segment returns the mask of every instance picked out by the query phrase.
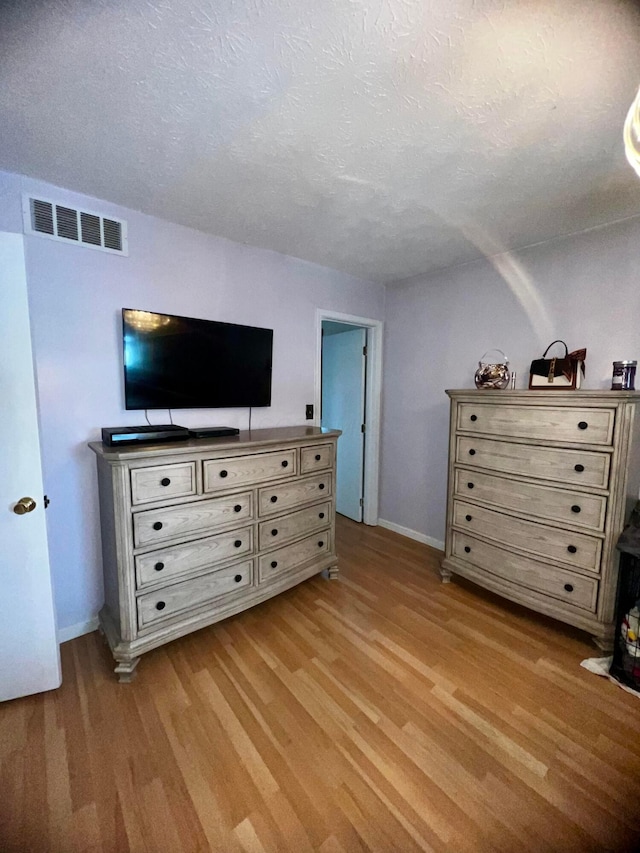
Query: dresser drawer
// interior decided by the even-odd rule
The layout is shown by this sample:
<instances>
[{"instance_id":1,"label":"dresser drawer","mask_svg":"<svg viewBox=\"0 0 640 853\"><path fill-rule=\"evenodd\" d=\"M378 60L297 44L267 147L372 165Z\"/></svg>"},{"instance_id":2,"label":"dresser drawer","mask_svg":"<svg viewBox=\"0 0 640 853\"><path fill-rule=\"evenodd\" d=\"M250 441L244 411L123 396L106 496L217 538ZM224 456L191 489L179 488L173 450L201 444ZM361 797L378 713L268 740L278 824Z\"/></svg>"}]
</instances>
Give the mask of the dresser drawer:
<instances>
[{"instance_id":1,"label":"dresser drawer","mask_svg":"<svg viewBox=\"0 0 640 853\"><path fill-rule=\"evenodd\" d=\"M513 480L480 472L456 468L454 475L454 488L455 496L469 501L479 501L522 514L526 517L535 517L549 520L559 525L571 525L599 531L603 531L607 501L605 497Z\"/></svg>"},{"instance_id":2,"label":"dresser drawer","mask_svg":"<svg viewBox=\"0 0 640 853\"><path fill-rule=\"evenodd\" d=\"M301 449L301 473L304 474L331 467L333 460L333 445L321 445L319 446L305 447Z\"/></svg>"},{"instance_id":3,"label":"dresser drawer","mask_svg":"<svg viewBox=\"0 0 640 853\"><path fill-rule=\"evenodd\" d=\"M567 531L503 514L476 505L454 500L453 525L469 533L483 536L507 547L513 547L532 552L542 557L569 564L573 567L594 573L599 573L602 542L598 538L573 531Z\"/></svg>"},{"instance_id":4,"label":"dresser drawer","mask_svg":"<svg viewBox=\"0 0 640 853\"><path fill-rule=\"evenodd\" d=\"M277 546L300 537L312 531L326 526L330 516L331 507L329 503L323 503L282 517L263 522L259 526L259 550Z\"/></svg>"},{"instance_id":5,"label":"dresser drawer","mask_svg":"<svg viewBox=\"0 0 640 853\"><path fill-rule=\"evenodd\" d=\"M591 612L595 612L598 592L598 581L575 573L550 566L536 560L515 554L458 532L453 533L453 553L455 557L489 573L561 600L575 607Z\"/></svg>"},{"instance_id":6,"label":"dresser drawer","mask_svg":"<svg viewBox=\"0 0 640 853\"><path fill-rule=\"evenodd\" d=\"M196 495L196 461L190 462L137 468L131 469L131 500L133 505L137 505L147 502L161 500L169 500L173 498Z\"/></svg>"},{"instance_id":7,"label":"dresser drawer","mask_svg":"<svg viewBox=\"0 0 640 853\"><path fill-rule=\"evenodd\" d=\"M330 553L332 549L331 534L330 529L325 529L303 540L272 552L259 558L259 581L262 582L293 569L303 564Z\"/></svg>"},{"instance_id":8,"label":"dresser drawer","mask_svg":"<svg viewBox=\"0 0 640 853\"><path fill-rule=\"evenodd\" d=\"M207 493L252 485L274 479L295 476L297 472L297 453L295 449L283 451L211 460L204 460L204 492Z\"/></svg>"},{"instance_id":9,"label":"dresser drawer","mask_svg":"<svg viewBox=\"0 0 640 853\"><path fill-rule=\"evenodd\" d=\"M136 583L138 589L164 582L172 582L176 579L202 569L237 558L245 557L253 552L253 527L245 527L183 544L161 549L135 557Z\"/></svg>"},{"instance_id":10,"label":"dresser drawer","mask_svg":"<svg viewBox=\"0 0 640 853\"><path fill-rule=\"evenodd\" d=\"M239 524L253 518L253 494L248 492L173 507L143 511L133 514L134 546L140 547L203 532L212 533L227 526Z\"/></svg>"},{"instance_id":11,"label":"dresser drawer","mask_svg":"<svg viewBox=\"0 0 640 853\"><path fill-rule=\"evenodd\" d=\"M500 436L538 440L544 443L548 441L591 444L611 445L613 434L615 415L615 409L599 409L583 407L569 408L546 406L491 405L480 403L459 403L457 415L457 429L462 431Z\"/></svg>"},{"instance_id":12,"label":"dresser drawer","mask_svg":"<svg viewBox=\"0 0 640 853\"><path fill-rule=\"evenodd\" d=\"M258 497L258 510L260 516L268 516L310 501L332 496L332 473L327 473L295 481L295 482L266 487L259 490Z\"/></svg>"},{"instance_id":13,"label":"dresser drawer","mask_svg":"<svg viewBox=\"0 0 640 853\"><path fill-rule=\"evenodd\" d=\"M199 606L252 585L253 579L253 561L249 560L223 569L218 570L191 580L186 580L140 596L137 601L138 625L140 629L183 613L188 616Z\"/></svg>"},{"instance_id":14,"label":"dresser drawer","mask_svg":"<svg viewBox=\"0 0 640 853\"><path fill-rule=\"evenodd\" d=\"M511 443L511 442L459 435L456 440L456 463L490 469L489 470L566 483L606 489L608 485L610 462L610 454L579 450L572 450Z\"/></svg>"}]
</instances>

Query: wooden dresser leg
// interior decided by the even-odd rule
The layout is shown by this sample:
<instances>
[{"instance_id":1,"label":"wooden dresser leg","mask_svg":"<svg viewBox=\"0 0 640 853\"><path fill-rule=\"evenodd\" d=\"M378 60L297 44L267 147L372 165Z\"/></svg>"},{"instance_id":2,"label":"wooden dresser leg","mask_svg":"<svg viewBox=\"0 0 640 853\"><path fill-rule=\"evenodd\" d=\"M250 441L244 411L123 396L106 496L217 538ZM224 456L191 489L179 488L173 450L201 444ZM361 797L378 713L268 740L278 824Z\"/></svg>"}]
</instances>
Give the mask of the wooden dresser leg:
<instances>
[{"instance_id":1,"label":"wooden dresser leg","mask_svg":"<svg viewBox=\"0 0 640 853\"><path fill-rule=\"evenodd\" d=\"M328 568L328 576L329 580L335 579L338 577L339 573L339 569L337 565L335 565Z\"/></svg>"},{"instance_id":2,"label":"wooden dresser leg","mask_svg":"<svg viewBox=\"0 0 640 853\"><path fill-rule=\"evenodd\" d=\"M452 572L449 570L441 567L440 569L441 579L442 583L450 583L452 576Z\"/></svg>"},{"instance_id":3,"label":"wooden dresser leg","mask_svg":"<svg viewBox=\"0 0 640 853\"><path fill-rule=\"evenodd\" d=\"M114 671L119 677L118 679L120 683L131 683L135 676L135 669L141 657L137 657L130 660L124 661L118 661Z\"/></svg>"},{"instance_id":4,"label":"wooden dresser leg","mask_svg":"<svg viewBox=\"0 0 640 853\"><path fill-rule=\"evenodd\" d=\"M612 630L602 635L592 636L592 640L596 647L601 650L604 655L608 656L612 654L614 650L614 634Z\"/></svg>"}]
</instances>

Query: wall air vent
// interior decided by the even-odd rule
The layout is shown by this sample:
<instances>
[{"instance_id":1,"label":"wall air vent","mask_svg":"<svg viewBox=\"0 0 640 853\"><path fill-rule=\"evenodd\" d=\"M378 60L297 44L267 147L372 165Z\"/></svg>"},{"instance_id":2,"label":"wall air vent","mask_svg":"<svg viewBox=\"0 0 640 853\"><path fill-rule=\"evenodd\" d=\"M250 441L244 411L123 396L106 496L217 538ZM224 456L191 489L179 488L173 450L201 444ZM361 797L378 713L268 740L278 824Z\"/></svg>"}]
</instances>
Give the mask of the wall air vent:
<instances>
[{"instance_id":1,"label":"wall air vent","mask_svg":"<svg viewBox=\"0 0 640 853\"><path fill-rule=\"evenodd\" d=\"M25 233L36 234L57 240L128 256L127 233L127 221L102 216L97 213L79 210L45 199L23 196L23 216Z\"/></svg>"}]
</instances>

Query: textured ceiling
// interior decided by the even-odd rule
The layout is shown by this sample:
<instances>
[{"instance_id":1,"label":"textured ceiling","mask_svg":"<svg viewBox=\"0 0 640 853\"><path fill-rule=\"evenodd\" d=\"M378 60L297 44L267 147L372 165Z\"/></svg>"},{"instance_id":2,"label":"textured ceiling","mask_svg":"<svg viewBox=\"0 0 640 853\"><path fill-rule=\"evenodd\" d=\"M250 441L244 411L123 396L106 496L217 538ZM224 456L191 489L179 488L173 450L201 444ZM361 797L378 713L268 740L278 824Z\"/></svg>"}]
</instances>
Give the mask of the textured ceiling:
<instances>
[{"instance_id":1,"label":"textured ceiling","mask_svg":"<svg viewBox=\"0 0 640 853\"><path fill-rule=\"evenodd\" d=\"M624 159L621 140L624 116L640 81L640 13L637 3L615 0L327 0L0 0L0 166L247 244L269 248L383 283L400 280L508 248L516 248L640 213L640 183Z\"/></svg>"}]
</instances>

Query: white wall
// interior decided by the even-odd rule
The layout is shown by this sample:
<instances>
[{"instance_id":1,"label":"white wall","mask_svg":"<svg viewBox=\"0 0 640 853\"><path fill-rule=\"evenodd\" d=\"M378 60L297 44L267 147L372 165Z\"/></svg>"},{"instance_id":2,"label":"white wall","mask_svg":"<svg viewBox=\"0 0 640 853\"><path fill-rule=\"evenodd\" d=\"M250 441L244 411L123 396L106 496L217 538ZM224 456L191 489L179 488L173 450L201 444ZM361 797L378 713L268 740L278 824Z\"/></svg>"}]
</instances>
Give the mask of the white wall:
<instances>
[{"instance_id":1,"label":"white wall","mask_svg":"<svg viewBox=\"0 0 640 853\"><path fill-rule=\"evenodd\" d=\"M316 331L315 314L317 308L382 319L384 307L384 288L323 267L264 250L253 249L22 177L0 172L0 228L21 232L21 192L27 192L128 220L129 258L33 236L26 236L27 275L38 386L45 489L51 500L47 515L59 629L65 637L96 615L103 599L95 460L86 442L99 439L99 428L144 422L143 412L125 412L123 401L120 308L129 307L274 328L274 350L272 407L253 411L252 427L303 423L306 403L314 401ZM174 412L175 421L184 425L222 424L247 428L248 410L197 410ZM166 420L166 412L151 413L156 423Z\"/></svg>"},{"instance_id":2,"label":"white wall","mask_svg":"<svg viewBox=\"0 0 640 853\"><path fill-rule=\"evenodd\" d=\"M501 255L492 259L452 268L430 278L387 288L380 517L426 540L443 542L445 526L449 401L444 388L474 388L473 376L480 357L492 346L504 349L517 373L517 388L527 388L529 363L556 337L566 341L570 349L588 347L584 388L610 388L613 360L640 359L640 219L636 219L531 248L515 256Z\"/></svg>"}]
</instances>

